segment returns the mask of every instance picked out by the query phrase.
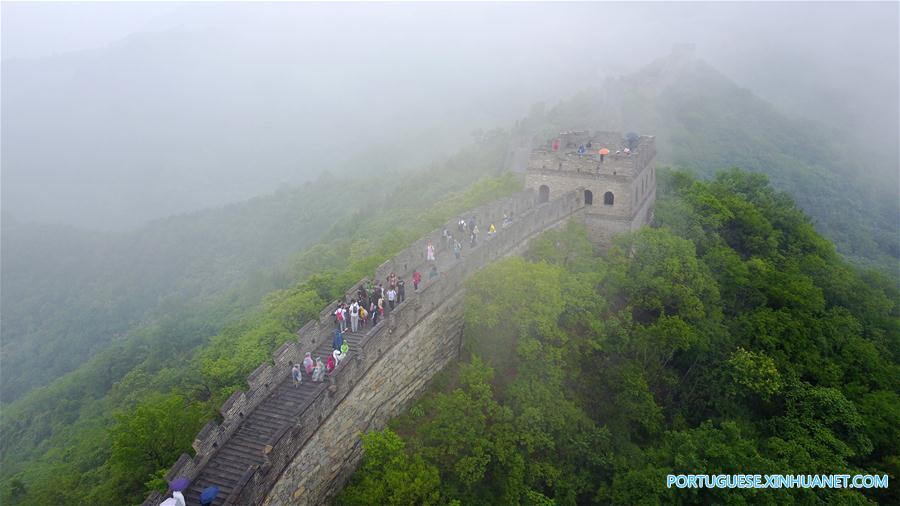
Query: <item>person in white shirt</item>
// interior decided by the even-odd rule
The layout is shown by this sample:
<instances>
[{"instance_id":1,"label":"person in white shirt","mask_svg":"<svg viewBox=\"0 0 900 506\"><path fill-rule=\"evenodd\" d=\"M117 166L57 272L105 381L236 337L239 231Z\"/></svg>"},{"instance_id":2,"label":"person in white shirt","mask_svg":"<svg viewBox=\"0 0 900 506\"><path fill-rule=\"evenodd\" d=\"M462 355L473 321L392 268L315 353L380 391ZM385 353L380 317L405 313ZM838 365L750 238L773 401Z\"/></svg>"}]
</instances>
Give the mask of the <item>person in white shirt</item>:
<instances>
[{"instance_id":1,"label":"person in white shirt","mask_svg":"<svg viewBox=\"0 0 900 506\"><path fill-rule=\"evenodd\" d=\"M396 296L397 298L397 293L395 289L394 288L390 288L387 292L387 296L390 309L393 310L395 306Z\"/></svg>"},{"instance_id":2,"label":"person in white shirt","mask_svg":"<svg viewBox=\"0 0 900 506\"><path fill-rule=\"evenodd\" d=\"M349 307L349 313L351 325L351 332L358 332L359 322L359 305L355 299L354 299Z\"/></svg>"}]
</instances>

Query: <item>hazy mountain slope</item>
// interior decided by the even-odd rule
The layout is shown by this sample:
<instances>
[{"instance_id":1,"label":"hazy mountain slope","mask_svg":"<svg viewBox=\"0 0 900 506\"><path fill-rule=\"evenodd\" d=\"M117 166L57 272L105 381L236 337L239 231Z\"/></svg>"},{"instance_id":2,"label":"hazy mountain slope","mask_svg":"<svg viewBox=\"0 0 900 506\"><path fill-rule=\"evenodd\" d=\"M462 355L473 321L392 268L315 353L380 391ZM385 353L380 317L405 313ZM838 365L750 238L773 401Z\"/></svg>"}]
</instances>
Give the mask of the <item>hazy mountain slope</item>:
<instances>
[{"instance_id":1,"label":"hazy mountain slope","mask_svg":"<svg viewBox=\"0 0 900 506\"><path fill-rule=\"evenodd\" d=\"M809 214L818 230L835 243L839 251L857 264L895 269L900 255L900 238L897 233L900 222L900 183L896 160L883 155L884 145L868 151L865 146L851 145L839 125L826 126L789 117L728 79L707 64L688 55L675 52L672 56L658 60L635 73L605 82L602 87L584 92L525 123L524 128L537 130L541 136L550 136L560 129L583 128L635 131L657 136L658 164L686 167L707 178L716 171L734 166L767 174L775 187L791 194L802 209Z\"/></svg>"},{"instance_id":2,"label":"hazy mountain slope","mask_svg":"<svg viewBox=\"0 0 900 506\"><path fill-rule=\"evenodd\" d=\"M60 227L26 224L3 226L2 247L3 290L2 395L4 403L73 369L124 336L131 328L178 310L188 303L196 304L250 279L257 271L270 271L296 252L318 241L326 230L356 207L374 203L383 195L387 185L376 182L369 188L347 185L341 178L322 178L312 184L222 208L157 221L132 232L101 234ZM270 289L280 288L278 279L272 278ZM339 203L345 199L355 207Z\"/></svg>"},{"instance_id":3,"label":"hazy mountain slope","mask_svg":"<svg viewBox=\"0 0 900 506\"><path fill-rule=\"evenodd\" d=\"M304 249L268 276L257 276L204 301L188 303L132 329L126 336L72 372L4 407L0 421L0 451L3 487L0 501L41 505L51 502L70 504L120 504L139 501L156 471L168 468L179 453L190 450L188 444L167 447L175 455L146 459L147 452L121 451L121 444L135 444L139 438L115 439L108 430L118 421L131 419L136 405L158 410L161 397L173 402L190 401L191 425L198 429L234 390L243 386L246 376L281 343L295 337L294 332L332 299L397 251L457 213L505 195L521 187L521 182L511 177L488 177L474 184L473 180L495 173L503 158L507 137L490 133L478 144L420 171L351 179L336 191L326 192L327 186L313 186L331 199L321 210L339 216L315 245ZM158 434L158 441L179 441L179 437ZM371 198L355 198L362 192Z\"/></svg>"},{"instance_id":4,"label":"hazy mountain slope","mask_svg":"<svg viewBox=\"0 0 900 506\"><path fill-rule=\"evenodd\" d=\"M655 225L618 237L609 251L599 255L582 225L574 223L536 238L522 258L499 259L468 280L464 308L463 352L459 362L434 379L426 392L384 430L362 435L363 462L333 503L340 506L423 504L876 504L899 504L897 488L681 489L665 485L667 474L869 473L897 478L900 447L900 319L893 279L854 270L813 227L788 196L774 191L763 176L738 170L723 171L711 181L698 181L682 171L660 170Z\"/></svg>"}]
</instances>

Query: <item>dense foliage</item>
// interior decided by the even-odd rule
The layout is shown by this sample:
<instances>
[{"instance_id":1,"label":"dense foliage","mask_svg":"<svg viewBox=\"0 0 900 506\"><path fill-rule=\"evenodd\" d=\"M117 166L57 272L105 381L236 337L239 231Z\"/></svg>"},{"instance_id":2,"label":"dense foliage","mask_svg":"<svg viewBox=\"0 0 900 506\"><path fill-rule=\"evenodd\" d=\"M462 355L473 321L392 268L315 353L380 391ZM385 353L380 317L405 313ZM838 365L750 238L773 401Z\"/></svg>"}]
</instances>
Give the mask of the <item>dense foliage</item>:
<instances>
[{"instance_id":1,"label":"dense foliage","mask_svg":"<svg viewBox=\"0 0 900 506\"><path fill-rule=\"evenodd\" d=\"M681 490L664 485L669 473L888 473L893 483L900 474L900 322L895 285L877 274L857 272L841 259L785 194L775 192L761 175L732 170L703 183L681 172L660 171L661 191L653 226L619 238L604 257L595 253L580 225L543 234L523 258L512 258L490 265L472 278L466 295L464 339L470 355L436 381L429 391L386 430L365 435L363 463L337 502L344 505L383 504L681 504L898 503L897 490Z\"/></svg>"},{"instance_id":2,"label":"dense foliage","mask_svg":"<svg viewBox=\"0 0 900 506\"><path fill-rule=\"evenodd\" d=\"M351 201L316 202L336 218L319 243L302 251L288 263L209 300L169 312L132 331L128 337L99 353L78 369L4 407L2 414L2 461L3 487L0 502L20 504L121 504L141 502L149 487L160 486L162 475L182 452L191 452L190 441L205 421L214 417L219 406L234 390L245 387L245 377L330 301L393 254L458 213L521 189L521 182L509 174L496 175L506 144L504 136L494 132L452 157L428 169L407 174L402 181L374 178L317 184L300 191L333 195L332 184L338 184ZM247 301L269 291L262 301L248 307ZM287 288L272 291L271 278ZM302 215L303 205L293 211ZM272 198L285 203L283 196Z\"/></svg>"}]
</instances>

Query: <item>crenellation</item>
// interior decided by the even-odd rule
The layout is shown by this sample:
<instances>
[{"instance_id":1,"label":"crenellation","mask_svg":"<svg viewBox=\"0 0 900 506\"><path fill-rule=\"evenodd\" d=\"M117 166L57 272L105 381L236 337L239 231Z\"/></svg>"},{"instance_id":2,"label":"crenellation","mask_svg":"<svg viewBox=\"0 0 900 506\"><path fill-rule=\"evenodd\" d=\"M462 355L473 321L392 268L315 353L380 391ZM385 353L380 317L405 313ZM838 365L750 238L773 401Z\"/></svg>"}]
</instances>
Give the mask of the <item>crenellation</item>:
<instances>
[{"instance_id":1,"label":"crenellation","mask_svg":"<svg viewBox=\"0 0 900 506\"><path fill-rule=\"evenodd\" d=\"M361 454L358 442L361 431L381 426L424 388L431 376L456 357L461 336L463 283L467 276L494 260L519 249L524 242L586 209L583 186L564 193L554 194L554 200L541 206L538 193L528 190L478 208L464 215L465 219L476 215L481 230L479 246L464 253L462 261L454 262L433 279L423 279L417 295L411 294L361 339L348 358L336 368L299 409L297 419L267 440L260 456L263 464L250 466L224 504L298 503L317 504L329 497L346 478ZM223 418L220 426L210 422L198 434L194 442L195 458L180 462L169 471L193 480L206 463L278 384L289 377L289 364L302 359L303 351L331 339L336 301L332 302L299 330L297 340L284 344L273 353L272 360L261 365L247 377L247 392L237 391L219 408ZM408 278L413 268L423 263L426 243L431 240L439 251L443 248L441 233L444 228L457 235L456 219L447 222L378 267L375 277L383 281L391 271ZM328 456L326 470L320 470L320 475L303 475L298 483L286 488L276 484L286 483L301 451L322 454L325 449L316 446L330 426L348 439L331 442L351 459L334 460L337 456ZM349 396L357 396L364 403L374 403L375 409L360 409L350 418L334 417L337 409L352 409L342 401ZM403 376L386 374L397 369L396 365L386 366L397 356L417 358L403 367ZM358 287L368 279L364 278L346 292L348 299L354 298ZM492 238L487 238L487 228L493 222L499 234ZM512 214L512 225L502 229L502 216ZM149 495L147 504L158 504L161 494Z\"/></svg>"}]
</instances>

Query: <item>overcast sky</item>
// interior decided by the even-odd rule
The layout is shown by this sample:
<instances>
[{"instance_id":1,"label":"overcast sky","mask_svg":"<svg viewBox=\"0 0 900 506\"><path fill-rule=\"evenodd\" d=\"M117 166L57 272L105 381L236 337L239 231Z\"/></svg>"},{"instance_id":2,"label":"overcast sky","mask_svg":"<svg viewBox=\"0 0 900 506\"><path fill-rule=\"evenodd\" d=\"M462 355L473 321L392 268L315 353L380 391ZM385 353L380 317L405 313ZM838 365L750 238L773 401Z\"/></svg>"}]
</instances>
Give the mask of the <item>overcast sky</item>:
<instances>
[{"instance_id":1,"label":"overcast sky","mask_svg":"<svg viewBox=\"0 0 900 506\"><path fill-rule=\"evenodd\" d=\"M435 131L435 151L449 150L475 127L507 126L537 101L554 103L611 75L628 72L668 53L674 43L695 43L698 56L791 114L844 123L843 127L896 134L898 99L898 3L483 3L430 4L194 3L12 3L2 3L3 110L3 209L20 217L102 227L130 226L145 220L242 199L305 180L369 146L412 138L418 133Z\"/></svg>"}]
</instances>

